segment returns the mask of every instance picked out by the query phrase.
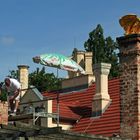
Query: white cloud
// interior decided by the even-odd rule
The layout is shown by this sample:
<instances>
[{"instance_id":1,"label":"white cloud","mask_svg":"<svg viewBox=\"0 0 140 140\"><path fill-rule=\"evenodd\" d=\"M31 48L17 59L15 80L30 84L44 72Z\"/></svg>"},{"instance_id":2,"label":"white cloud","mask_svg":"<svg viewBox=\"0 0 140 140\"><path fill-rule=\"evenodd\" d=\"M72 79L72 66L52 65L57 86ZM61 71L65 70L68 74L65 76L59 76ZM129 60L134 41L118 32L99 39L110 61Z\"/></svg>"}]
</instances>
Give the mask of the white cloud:
<instances>
[{"instance_id":1,"label":"white cloud","mask_svg":"<svg viewBox=\"0 0 140 140\"><path fill-rule=\"evenodd\" d=\"M9 35L5 35L7 36L1 36L0 39L0 43L4 44L2 45L8 45L6 46L11 45L15 42L15 38Z\"/></svg>"}]
</instances>

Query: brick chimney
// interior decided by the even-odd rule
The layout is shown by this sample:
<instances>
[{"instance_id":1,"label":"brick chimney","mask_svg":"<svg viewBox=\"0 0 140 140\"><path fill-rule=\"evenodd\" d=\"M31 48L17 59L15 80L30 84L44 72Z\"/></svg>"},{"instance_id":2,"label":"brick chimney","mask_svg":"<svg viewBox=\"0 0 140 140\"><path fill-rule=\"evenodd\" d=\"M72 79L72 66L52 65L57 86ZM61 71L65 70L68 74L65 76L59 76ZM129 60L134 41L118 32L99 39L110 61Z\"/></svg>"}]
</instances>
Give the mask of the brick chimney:
<instances>
[{"instance_id":1,"label":"brick chimney","mask_svg":"<svg viewBox=\"0 0 140 140\"><path fill-rule=\"evenodd\" d=\"M121 129L120 134L121 132L121 137L130 138L133 140L140 140L140 34L131 34L129 35L117 38L120 48L120 85L121 105Z\"/></svg>"},{"instance_id":2,"label":"brick chimney","mask_svg":"<svg viewBox=\"0 0 140 140\"><path fill-rule=\"evenodd\" d=\"M111 102L110 95L109 97L108 90L108 75L110 71L111 65L112 64L103 63L99 63L101 64L95 64L94 67L95 80L96 88L96 92L93 98L92 107L92 116L94 117L101 116L103 112L107 109Z\"/></svg>"},{"instance_id":3,"label":"brick chimney","mask_svg":"<svg viewBox=\"0 0 140 140\"><path fill-rule=\"evenodd\" d=\"M22 88L21 94L21 98L27 90L28 88L28 72L29 66L25 65L18 65L19 73L19 80L21 84L21 90Z\"/></svg>"}]
</instances>

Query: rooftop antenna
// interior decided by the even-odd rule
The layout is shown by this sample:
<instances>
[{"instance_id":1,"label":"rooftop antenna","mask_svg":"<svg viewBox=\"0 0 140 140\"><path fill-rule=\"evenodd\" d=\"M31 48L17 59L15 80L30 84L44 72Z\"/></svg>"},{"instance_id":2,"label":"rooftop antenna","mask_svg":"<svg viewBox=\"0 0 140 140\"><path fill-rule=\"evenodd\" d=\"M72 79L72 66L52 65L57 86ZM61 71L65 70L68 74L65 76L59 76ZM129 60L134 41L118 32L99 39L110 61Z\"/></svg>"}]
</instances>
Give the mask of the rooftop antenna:
<instances>
[{"instance_id":1,"label":"rooftop antenna","mask_svg":"<svg viewBox=\"0 0 140 140\"><path fill-rule=\"evenodd\" d=\"M76 48L76 37L74 37L74 48Z\"/></svg>"}]
</instances>

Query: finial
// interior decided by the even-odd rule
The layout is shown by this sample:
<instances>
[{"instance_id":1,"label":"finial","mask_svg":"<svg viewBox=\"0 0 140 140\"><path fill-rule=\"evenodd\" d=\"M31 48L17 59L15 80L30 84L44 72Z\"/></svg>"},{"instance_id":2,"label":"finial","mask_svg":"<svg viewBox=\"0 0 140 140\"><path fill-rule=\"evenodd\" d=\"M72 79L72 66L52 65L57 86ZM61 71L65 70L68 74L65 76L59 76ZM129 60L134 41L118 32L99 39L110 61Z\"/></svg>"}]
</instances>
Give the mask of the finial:
<instances>
[{"instance_id":1,"label":"finial","mask_svg":"<svg viewBox=\"0 0 140 140\"><path fill-rule=\"evenodd\" d=\"M140 34L140 17L136 16L138 15L132 14L128 14L130 15L126 15L120 18L119 22L122 27L123 27L125 31L125 35L134 34Z\"/></svg>"}]
</instances>

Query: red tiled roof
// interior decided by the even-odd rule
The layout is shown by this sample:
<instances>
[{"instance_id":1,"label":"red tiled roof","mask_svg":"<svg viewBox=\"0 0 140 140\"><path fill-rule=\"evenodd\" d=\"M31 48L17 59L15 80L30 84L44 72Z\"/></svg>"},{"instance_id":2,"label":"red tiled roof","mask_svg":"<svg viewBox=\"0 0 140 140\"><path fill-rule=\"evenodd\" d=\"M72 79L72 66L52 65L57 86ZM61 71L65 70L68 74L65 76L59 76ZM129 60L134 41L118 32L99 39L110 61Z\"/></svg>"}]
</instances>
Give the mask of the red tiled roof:
<instances>
[{"instance_id":1,"label":"red tiled roof","mask_svg":"<svg viewBox=\"0 0 140 140\"><path fill-rule=\"evenodd\" d=\"M75 120L75 121L80 118L80 115L76 113L71 109L73 106L73 104L72 106L73 102L67 103L69 102L60 101L59 104L59 108L60 112L59 113L62 119L63 118L68 119ZM56 112L57 114L57 102L55 99L53 102L53 112Z\"/></svg>"},{"instance_id":2,"label":"red tiled roof","mask_svg":"<svg viewBox=\"0 0 140 140\"><path fill-rule=\"evenodd\" d=\"M120 129L120 84L119 79L113 79L109 81L109 93L110 97L112 100L111 104L105 112L104 112L100 118L92 118L91 113L92 107L91 109L92 104L92 100L95 93L95 84L91 85L87 90L79 92L75 92L67 93L60 94L60 117L73 118L78 120L73 126L72 131L88 133L93 134L98 134L106 136L111 136L115 133L119 133ZM44 96L53 97L51 96L55 97L57 95L53 93L45 93ZM56 101L53 101L53 110L55 113L56 109Z\"/></svg>"}]
</instances>

